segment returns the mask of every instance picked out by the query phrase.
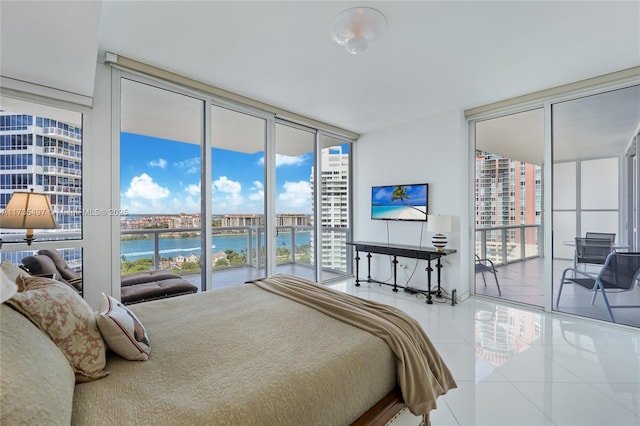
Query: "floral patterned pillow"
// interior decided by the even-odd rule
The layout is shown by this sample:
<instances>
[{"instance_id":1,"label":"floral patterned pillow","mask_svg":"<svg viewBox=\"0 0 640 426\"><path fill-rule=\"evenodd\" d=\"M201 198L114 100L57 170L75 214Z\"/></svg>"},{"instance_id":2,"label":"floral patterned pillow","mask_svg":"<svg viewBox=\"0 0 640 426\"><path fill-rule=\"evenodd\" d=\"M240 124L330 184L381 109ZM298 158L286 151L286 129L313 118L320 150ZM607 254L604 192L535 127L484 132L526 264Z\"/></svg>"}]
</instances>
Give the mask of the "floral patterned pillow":
<instances>
[{"instance_id":1,"label":"floral patterned pillow","mask_svg":"<svg viewBox=\"0 0 640 426\"><path fill-rule=\"evenodd\" d=\"M39 328L47 334L63 353L70 363L76 374L76 382L84 382L102 378L107 374L104 370L106 363L106 346L98 329L95 313L82 297L66 284L45 277L17 277L16 282L19 291L10 299L6 302L27 317Z\"/></svg>"}]
</instances>

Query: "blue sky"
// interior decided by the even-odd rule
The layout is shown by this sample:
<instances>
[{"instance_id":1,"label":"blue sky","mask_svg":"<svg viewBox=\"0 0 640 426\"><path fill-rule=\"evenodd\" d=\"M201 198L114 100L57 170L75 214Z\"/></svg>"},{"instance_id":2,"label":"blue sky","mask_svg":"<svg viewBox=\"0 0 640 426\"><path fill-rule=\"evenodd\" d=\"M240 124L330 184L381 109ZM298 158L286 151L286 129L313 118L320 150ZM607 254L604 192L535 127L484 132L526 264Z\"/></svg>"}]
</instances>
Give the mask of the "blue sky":
<instances>
[{"instance_id":1,"label":"blue sky","mask_svg":"<svg viewBox=\"0 0 640 426\"><path fill-rule=\"evenodd\" d=\"M423 184L417 184L413 185L404 185L408 198L404 200L399 200L391 201L393 190L396 186L388 186L372 187L372 203L375 205L389 206L396 205L425 206L427 205L427 185Z\"/></svg>"},{"instance_id":2,"label":"blue sky","mask_svg":"<svg viewBox=\"0 0 640 426\"><path fill-rule=\"evenodd\" d=\"M201 177L200 146L193 144L183 143L122 132L120 153L121 169L121 208L132 214L161 213L200 213L200 181ZM213 148L212 208L214 214L237 213L264 213L264 162L263 153L248 154ZM296 157L276 156L277 213L311 213L310 175L313 164L313 153Z\"/></svg>"}]
</instances>

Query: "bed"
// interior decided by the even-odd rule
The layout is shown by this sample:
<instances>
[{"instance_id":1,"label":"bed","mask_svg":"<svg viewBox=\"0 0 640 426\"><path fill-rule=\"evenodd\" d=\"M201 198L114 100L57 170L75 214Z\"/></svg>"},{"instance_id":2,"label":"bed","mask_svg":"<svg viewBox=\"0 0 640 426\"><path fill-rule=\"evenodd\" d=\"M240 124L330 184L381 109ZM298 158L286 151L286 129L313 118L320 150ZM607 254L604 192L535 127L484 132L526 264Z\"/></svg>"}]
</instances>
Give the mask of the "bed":
<instances>
[{"instance_id":1,"label":"bed","mask_svg":"<svg viewBox=\"0 0 640 426\"><path fill-rule=\"evenodd\" d=\"M154 301L129 307L145 327L152 349L147 361L129 361L111 353L107 353L106 378L74 385L70 410L70 424L123 424L296 425L384 424L400 410L404 408L419 416L426 415L435 407L437 397L455 387L455 382L446 366L426 337L413 320L396 309L341 293L296 277L280 275L230 288ZM418 340L415 352L403 340L408 334ZM3 418L5 414L6 379L3 374ZM384 317L389 326L380 326L380 315ZM403 330L396 335L388 330L399 327ZM2 321L3 343L8 339ZM14 381L26 382L18 374Z\"/></svg>"}]
</instances>

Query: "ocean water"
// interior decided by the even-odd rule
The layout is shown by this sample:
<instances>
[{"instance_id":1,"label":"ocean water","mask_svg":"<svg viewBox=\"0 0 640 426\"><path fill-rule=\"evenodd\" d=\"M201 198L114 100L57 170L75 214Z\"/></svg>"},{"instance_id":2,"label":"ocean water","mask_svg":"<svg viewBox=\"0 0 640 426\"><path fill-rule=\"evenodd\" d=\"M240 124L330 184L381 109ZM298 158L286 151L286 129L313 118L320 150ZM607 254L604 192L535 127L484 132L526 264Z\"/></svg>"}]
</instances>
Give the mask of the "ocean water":
<instances>
[{"instance_id":1,"label":"ocean water","mask_svg":"<svg viewBox=\"0 0 640 426\"><path fill-rule=\"evenodd\" d=\"M181 255L187 256L191 254L197 255L201 255L200 238L159 238L159 245L160 256L169 258ZM121 256L125 256L126 260L131 261L143 258L153 258L154 250L154 241L152 240L127 240L121 241ZM212 237L213 253L230 249L239 253L243 250L247 251L247 239L246 235L216 235ZM280 232L277 238L277 247L291 248L291 234ZM309 244L311 239L311 232L296 232L296 246ZM255 246L255 238L253 243Z\"/></svg>"}]
</instances>

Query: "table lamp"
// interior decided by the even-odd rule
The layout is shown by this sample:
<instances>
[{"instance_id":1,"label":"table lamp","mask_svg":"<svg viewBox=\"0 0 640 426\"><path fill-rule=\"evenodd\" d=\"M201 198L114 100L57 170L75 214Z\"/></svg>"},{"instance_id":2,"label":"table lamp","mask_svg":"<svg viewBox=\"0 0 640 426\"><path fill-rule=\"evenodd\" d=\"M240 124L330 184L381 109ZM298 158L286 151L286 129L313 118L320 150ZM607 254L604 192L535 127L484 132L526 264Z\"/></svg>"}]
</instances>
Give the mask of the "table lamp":
<instances>
[{"instance_id":1,"label":"table lamp","mask_svg":"<svg viewBox=\"0 0 640 426\"><path fill-rule=\"evenodd\" d=\"M443 215L428 215L428 219L427 223L428 231L435 233L432 239L432 245L439 251L444 251L444 249L447 244L447 240L445 234L447 232L451 232L451 216Z\"/></svg>"},{"instance_id":2,"label":"table lamp","mask_svg":"<svg viewBox=\"0 0 640 426\"><path fill-rule=\"evenodd\" d=\"M57 228L57 223L52 213L48 194L35 193L32 188L30 192L21 192L17 191L13 193L11 198L0 216L0 228L13 229L26 229L26 236L25 240L29 246L35 239L33 235L33 229L53 229Z\"/></svg>"}]
</instances>

